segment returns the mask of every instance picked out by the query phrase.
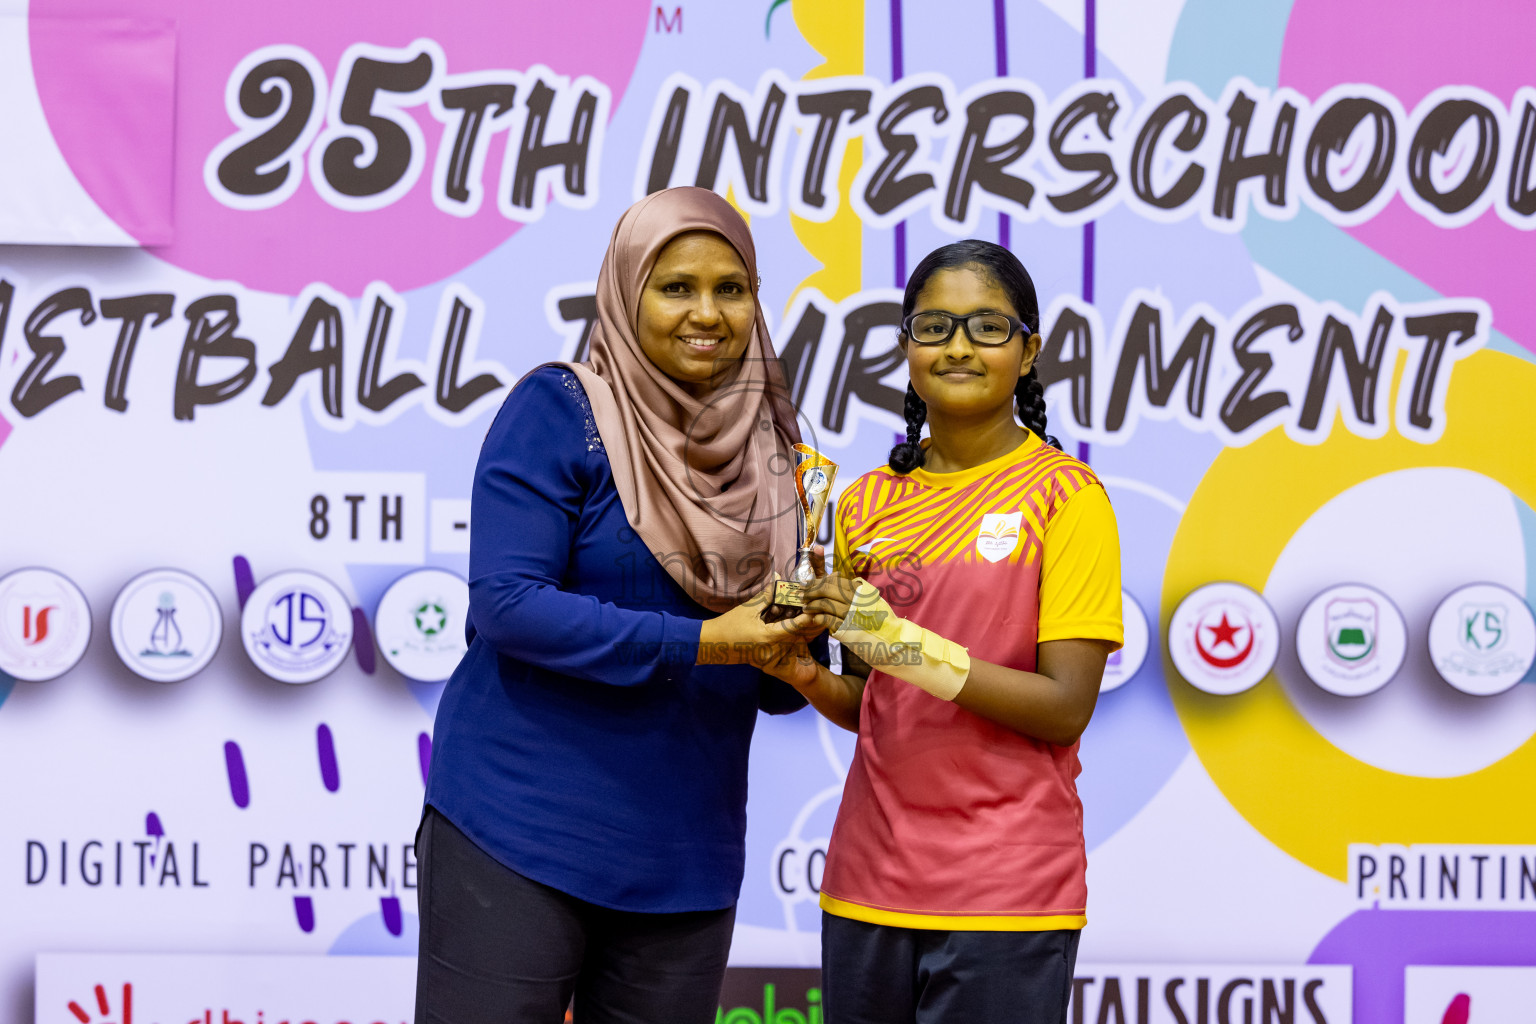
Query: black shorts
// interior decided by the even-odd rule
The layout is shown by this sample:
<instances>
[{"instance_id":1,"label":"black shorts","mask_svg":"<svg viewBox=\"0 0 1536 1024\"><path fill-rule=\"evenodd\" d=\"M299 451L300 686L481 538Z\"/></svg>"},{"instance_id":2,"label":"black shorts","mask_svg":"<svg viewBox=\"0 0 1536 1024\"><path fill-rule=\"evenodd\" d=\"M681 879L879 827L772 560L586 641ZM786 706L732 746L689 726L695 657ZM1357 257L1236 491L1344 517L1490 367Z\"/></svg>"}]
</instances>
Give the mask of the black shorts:
<instances>
[{"instance_id":1,"label":"black shorts","mask_svg":"<svg viewBox=\"0 0 1536 1024\"><path fill-rule=\"evenodd\" d=\"M871 924L823 913L822 953L825 1024L1065 1024L1080 934L1078 930L996 932L922 930Z\"/></svg>"}]
</instances>

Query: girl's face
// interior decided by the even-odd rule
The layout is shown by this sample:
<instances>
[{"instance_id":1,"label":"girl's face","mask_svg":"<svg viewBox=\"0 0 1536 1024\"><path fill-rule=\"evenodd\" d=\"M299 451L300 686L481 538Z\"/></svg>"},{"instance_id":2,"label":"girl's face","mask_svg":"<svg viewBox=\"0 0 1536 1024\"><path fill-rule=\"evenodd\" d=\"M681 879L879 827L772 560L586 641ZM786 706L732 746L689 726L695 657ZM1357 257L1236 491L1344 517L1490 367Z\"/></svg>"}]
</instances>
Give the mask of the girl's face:
<instances>
[{"instance_id":1,"label":"girl's face","mask_svg":"<svg viewBox=\"0 0 1536 1024\"><path fill-rule=\"evenodd\" d=\"M696 395L706 392L742 357L751 336L756 314L745 264L735 249L720 235L706 231L691 231L673 238L661 251L639 298L637 333L641 350L661 371Z\"/></svg>"},{"instance_id":2,"label":"girl's face","mask_svg":"<svg viewBox=\"0 0 1536 1024\"><path fill-rule=\"evenodd\" d=\"M1040 339L1022 327L1002 346L974 345L959 323L947 343L924 346L903 338L912 385L932 412L968 418L982 418L1013 409L1014 390L1019 379L1028 373L1039 351ZM1003 289L978 267L965 266L934 272L918 294L913 313L943 311L959 318L982 312L1003 313L1018 319L1019 315Z\"/></svg>"}]
</instances>

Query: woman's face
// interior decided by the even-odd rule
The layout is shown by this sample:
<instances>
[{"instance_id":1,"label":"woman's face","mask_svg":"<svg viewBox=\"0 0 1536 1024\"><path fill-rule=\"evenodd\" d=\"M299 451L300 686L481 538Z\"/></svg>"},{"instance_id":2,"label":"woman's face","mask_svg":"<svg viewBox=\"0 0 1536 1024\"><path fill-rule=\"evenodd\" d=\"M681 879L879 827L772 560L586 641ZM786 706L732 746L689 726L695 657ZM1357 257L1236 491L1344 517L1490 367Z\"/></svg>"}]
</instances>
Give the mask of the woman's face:
<instances>
[{"instance_id":1,"label":"woman's face","mask_svg":"<svg viewBox=\"0 0 1536 1024\"><path fill-rule=\"evenodd\" d=\"M904 339L911 383L932 412L969 418L983 417L1013 408L1013 393L1019 379L1028 373L1039 351L1039 336L1026 334L1027 328L1018 331L1002 346L974 345L962 325L958 324L947 343L923 346ZM920 292L912 312L943 311L960 318L978 312L995 312L1020 317L1004 290L979 268L966 266L934 272Z\"/></svg>"},{"instance_id":2,"label":"woman's face","mask_svg":"<svg viewBox=\"0 0 1536 1024\"><path fill-rule=\"evenodd\" d=\"M694 230L675 237L662 250L640 296L637 330L641 350L661 371L696 395L706 393L743 356L755 322L755 306L745 265L734 247L717 233Z\"/></svg>"}]
</instances>

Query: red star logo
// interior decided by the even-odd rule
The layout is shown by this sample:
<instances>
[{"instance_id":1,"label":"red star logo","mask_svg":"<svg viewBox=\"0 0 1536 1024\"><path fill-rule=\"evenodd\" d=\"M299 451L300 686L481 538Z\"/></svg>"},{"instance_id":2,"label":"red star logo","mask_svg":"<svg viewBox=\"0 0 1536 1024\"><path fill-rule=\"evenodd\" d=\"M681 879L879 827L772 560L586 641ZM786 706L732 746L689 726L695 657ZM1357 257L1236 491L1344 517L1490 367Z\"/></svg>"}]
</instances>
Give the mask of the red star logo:
<instances>
[{"instance_id":1,"label":"red star logo","mask_svg":"<svg viewBox=\"0 0 1536 1024\"><path fill-rule=\"evenodd\" d=\"M1203 627L1213 632L1213 647L1224 643L1236 649L1235 636L1244 627L1231 625L1225 611L1224 611L1219 625Z\"/></svg>"}]
</instances>

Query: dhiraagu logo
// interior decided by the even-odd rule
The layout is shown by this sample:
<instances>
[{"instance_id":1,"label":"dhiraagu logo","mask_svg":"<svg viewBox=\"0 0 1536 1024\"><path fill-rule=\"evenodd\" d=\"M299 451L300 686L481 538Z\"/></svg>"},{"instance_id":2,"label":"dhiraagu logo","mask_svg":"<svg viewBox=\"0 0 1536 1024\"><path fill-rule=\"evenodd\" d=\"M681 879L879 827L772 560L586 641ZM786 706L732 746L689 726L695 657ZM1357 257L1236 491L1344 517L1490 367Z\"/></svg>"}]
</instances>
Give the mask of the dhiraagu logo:
<instances>
[{"instance_id":1,"label":"dhiraagu logo","mask_svg":"<svg viewBox=\"0 0 1536 1024\"><path fill-rule=\"evenodd\" d=\"M133 987L131 983L123 983L120 996L115 992L110 993L104 984L95 984L91 998L80 1000L70 1000L67 1006L70 1018L83 1024L111 1024L106 1018L113 1015L118 1016L123 1024L131 1024L133 1017ZM96 1016L90 1011L99 1011L100 1017ZM112 1006L116 996L116 1007Z\"/></svg>"}]
</instances>

